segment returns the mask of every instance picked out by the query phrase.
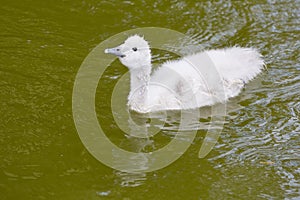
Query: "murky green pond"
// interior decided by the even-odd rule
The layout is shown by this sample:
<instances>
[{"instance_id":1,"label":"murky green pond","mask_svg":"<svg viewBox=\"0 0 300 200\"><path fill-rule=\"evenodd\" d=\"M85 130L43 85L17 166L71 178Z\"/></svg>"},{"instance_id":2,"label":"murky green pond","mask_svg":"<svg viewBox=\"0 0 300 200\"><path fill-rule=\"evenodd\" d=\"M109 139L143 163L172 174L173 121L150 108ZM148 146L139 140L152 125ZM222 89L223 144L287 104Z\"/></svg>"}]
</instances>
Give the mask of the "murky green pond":
<instances>
[{"instance_id":1,"label":"murky green pond","mask_svg":"<svg viewBox=\"0 0 300 200\"><path fill-rule=\"evenodd\" d=\"M300 105L299 100L300 78L300 31L300 1L250 1L246 2L232 1L205 2L185 1L121 1L71 0L57 1L3 0L0 7L0 114L0 199L121 199L125 200L146 199L300 199L300 125L299 121ZM229 101L225 125L215 147L205 158L199 159L198 153L207 131L205 128L198 130L196 138L185 154L169 166L154 172L132 174L118 171L105 166L91 155L82 143L75 128L72 113L72 93L74 81L81 64L91 50L110 36L129 29L150 26L169 28L190 35L197 43L208 49L226 47L235 45L252 46L260 50L264 56L268 69L248 85L239 96ZM97 116L111 141L122 148L138 152L143 142L125 137L114 121L111 109L110 100L113 88L117 81L128 70L116 61L105 72L97 89L96 102ZM171 141L178 125L178 117L173 117L152 142L159 148ZM166 52L154 51L154 61L159 63L170 57ZM198 123L209 124L211 118L201 118Z\"/></svg>"}]
</instances>

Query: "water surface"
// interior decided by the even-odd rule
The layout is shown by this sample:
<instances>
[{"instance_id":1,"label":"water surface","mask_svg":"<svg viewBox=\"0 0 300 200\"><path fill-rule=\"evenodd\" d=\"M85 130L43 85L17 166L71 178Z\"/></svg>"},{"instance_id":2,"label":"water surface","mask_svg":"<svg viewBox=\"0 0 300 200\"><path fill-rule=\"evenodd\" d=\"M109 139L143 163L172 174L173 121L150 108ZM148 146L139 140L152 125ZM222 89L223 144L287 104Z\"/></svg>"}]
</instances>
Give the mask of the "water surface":
<instances>
[{"instance_id":1,"label":"water surface","mask_svg":"<svg viewBox=\"0 0 300 200\"><path fill-rule=\"evenodd\" d=\"M263 1L259 3L255 1L240 2L236 1L201 2L172 0L168 2L154 1L65 1L45 1L16 0L2 2L0 8L0 92L1 105L0 130L0 185L1 199L173 199L300 199L300 130L299 121L300 105L299 101L300 75L299 41L300 7L299 1ZM75 76L82 62L89 52L102 41L119 32L134 28L148 26L165 27L191 35L195 43L209 49L226 47L235 45L255 47L261 51L265 58L267 69L247 86L241 94L228 102L228 113L224 127L217 144L207 157L199 160L198 152L206 133L205 127L199 130L194 142L183 156L170 166L152 173L130 174L117 171L105 166L91 156L81 142L76 131L72 116L72 92ZM110 130L109 137L116 144L123 148L138 151L148 145L147 141L128 140L116 125L111 114L110 98L113 87L121 76L128 71L116 60L103 76L97 89L96 104L98 117L105 129ZM152 141L155 146L150 148L159 148L169 142L176 133L179 119L175 116L167 121L160 134ZM157 51L154 56L154 61L159 63L172 56ZM203 118L199 121L202 125L209 124L209 118Z\"/></svg>"}]
</instances>

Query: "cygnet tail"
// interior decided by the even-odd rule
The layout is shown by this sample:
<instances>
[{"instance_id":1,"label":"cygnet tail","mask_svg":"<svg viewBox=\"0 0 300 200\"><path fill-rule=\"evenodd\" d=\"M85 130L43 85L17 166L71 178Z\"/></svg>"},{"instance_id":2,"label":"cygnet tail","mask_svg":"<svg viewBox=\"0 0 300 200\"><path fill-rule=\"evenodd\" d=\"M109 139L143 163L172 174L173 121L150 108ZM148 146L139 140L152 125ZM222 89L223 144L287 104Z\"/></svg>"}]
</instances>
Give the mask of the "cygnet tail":
<instances>
[{"instance_id":1,"label":"cygnet tail","mask_svg":"<svg viewBox=\"0 0 300 200\"><path fill-rule=\"evenodd\" d=\"M263 69L265 65L262 56L256 49L252 48L231 47L233 48L222 49L220 50L210 50L206 52L212 61L215 65L221 76L226 80L241 80L245 83L249 82L252 79L260 73Z\"/></svg>"}]
</instances>

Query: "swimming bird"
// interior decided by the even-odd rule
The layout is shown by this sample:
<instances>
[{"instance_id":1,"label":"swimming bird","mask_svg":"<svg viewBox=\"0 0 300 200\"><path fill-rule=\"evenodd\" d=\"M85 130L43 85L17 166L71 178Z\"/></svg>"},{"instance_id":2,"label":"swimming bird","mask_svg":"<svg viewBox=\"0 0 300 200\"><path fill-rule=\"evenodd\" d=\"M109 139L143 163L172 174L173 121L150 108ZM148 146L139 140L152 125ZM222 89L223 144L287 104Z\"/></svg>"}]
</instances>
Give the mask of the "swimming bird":
<instances>
[{"instance_id":1,"label":"swimming bird","mask_svg":"<svg viewBox=\"0 0 300 200\"><path fill-rule=\"evenodd\" d=\"M140 113L145 113L166 110L176 110L191 109L225 102L230 98L238 95L246 84L261 72L264 66L264 62L261 55L256 49L252 48L233 47L213 50L207 50L183 57L177 60L168 61L164 63L152 72L151 55L151 50L147 41L142 37L138 35L133 35L126 39L124 43L116 47L105 49L105 53L112 54L118 57L121 63L129 69L130 75L130 92L128 98L128 105L130 109Z\"/></svg>"}]
</instances>

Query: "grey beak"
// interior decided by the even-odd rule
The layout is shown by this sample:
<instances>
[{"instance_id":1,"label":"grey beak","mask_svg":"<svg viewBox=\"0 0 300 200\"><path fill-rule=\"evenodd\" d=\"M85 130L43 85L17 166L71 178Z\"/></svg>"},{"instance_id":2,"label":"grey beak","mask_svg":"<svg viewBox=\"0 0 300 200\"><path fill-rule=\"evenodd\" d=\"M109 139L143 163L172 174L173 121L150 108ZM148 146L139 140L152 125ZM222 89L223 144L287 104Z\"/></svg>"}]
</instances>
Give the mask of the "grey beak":
<instances>
[{"instance_id":1,"label":"grey beak","mask_svg":"<svg viewBox=\"0 0 300 200\"><path fill-rule=\"evenodd\" d=\"M115 48L111 48L107 49L106 48L104 52L107 54L111 54L115 55L119 57L125 57L124 53L123 55L120 48L118 47Z\"/></svg>"}]
</instances>

